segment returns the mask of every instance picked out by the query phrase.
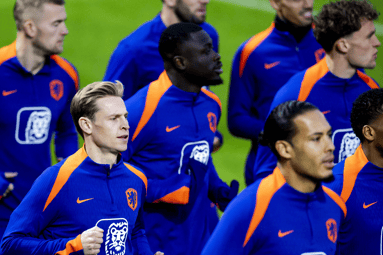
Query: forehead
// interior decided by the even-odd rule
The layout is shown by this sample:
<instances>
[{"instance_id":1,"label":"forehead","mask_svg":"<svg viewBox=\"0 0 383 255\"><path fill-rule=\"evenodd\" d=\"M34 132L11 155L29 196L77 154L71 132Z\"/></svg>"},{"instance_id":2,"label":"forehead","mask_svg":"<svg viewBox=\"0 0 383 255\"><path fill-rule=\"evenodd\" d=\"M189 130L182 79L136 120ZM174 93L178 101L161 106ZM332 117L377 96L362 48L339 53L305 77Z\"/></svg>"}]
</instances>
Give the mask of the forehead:
<instances>
[{"instance_id":1,"label":"forehead","mask_svg":"<svg viewBox=\"0 0 383 255\"><path fill-rule=\"evenodd\" d=\"M202 46L213 43L212 42L212 40L208 34L203 30L200 31L191 33L190 34L189 40L185 41L185 43L184 44L189 47L191 46L194 47Z\"/></svg>"},{"instance_id":2,"label":"forehead","mask_svg":"<svg viewBox=\"0 0 383 255\"><path fill-rule=\"evenodd\" d=\"M298 135L302 135L306 136L311 135L317 133L327 133L331 128L331 127L326 119L323 114L318 110L311 110L294 118L293 120L296 128L296 134Z\"/></svg>"},{"instance_id":3,"label":"forehead","mask_svg":"<svg viewBox=\"0 0 383 255\"><path fill-rule=\"evenodd\" d=\"M40 20L45 19L50 19L48 20L55 19L66 19L66 15L65 6L63 5L59 5L51 3L43 3L41 7L38 9L33 8L31 11L32 11L34 16L38 19Z\"/></svg>"},{"instance_id":4,"label":"forehead","mask_svg":"<svg viewBox=\"0 0 383 255\"><path fill-rule=\"evenodd\" d=\"M99 115L107 115L120 114L124 114L127 112L125 104L121 97L115 96L108 96L100 98L96 99L97 113Z\"/></svg>"},{"instance_id":5,"label":"forehead","mask_svg":"<svg viewBox=\"0 0 383 255\"><path fill-rule=\"evenodd\" d=\"M350 39L353 40L362 40L366 39L368 35L375 31L375 26L373 21L365 19L362 19L361 22L361 28L357 31L351 34Z\"/></svg>"}]
</instances>

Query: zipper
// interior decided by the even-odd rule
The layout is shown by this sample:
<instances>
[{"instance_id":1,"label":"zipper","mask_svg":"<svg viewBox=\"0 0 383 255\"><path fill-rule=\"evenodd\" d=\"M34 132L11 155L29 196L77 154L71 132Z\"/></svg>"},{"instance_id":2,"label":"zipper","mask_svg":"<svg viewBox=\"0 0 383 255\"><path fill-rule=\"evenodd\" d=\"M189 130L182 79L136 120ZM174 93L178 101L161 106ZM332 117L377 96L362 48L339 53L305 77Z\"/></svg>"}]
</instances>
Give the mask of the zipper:
<instances>
[{"instance_id":1,"label":"zipper","mask_svg":"<svg viewBox=\"0 0 383 255\"><path fill-rule=\"evenodd\" d=\"M112 195L109 182L110 176L110 170L109 165L107 171L107 175L106 179L108 191L111 199L112 204L114 204L114 200Z\"/></svg>"}]
</instances>

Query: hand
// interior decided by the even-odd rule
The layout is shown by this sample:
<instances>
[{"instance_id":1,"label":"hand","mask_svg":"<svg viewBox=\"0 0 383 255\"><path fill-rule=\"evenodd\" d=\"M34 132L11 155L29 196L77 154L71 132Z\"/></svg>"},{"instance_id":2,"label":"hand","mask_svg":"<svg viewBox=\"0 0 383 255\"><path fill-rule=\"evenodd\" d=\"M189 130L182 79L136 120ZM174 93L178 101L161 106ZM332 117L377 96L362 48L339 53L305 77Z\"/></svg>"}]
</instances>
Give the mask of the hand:
<instances>
[{"instance_id":1,"label":"hand","mask_svg":"<svg viewBox=\"0 0 383 255\"><path fill-rule=\"evenodd\" d=\"M81 242L83 247L84 255L89 255L98 254L100 251L101 245L103 242L103 234L104 230L96 226L94 227L89 229L85 231L81 234Z\"/></svg>"},{"instance_id":2,"label":"hand","mask_svg":"<svg viewBox=\"0 0 383 255\"><path fill-rule=\"evenodd\" d=\"M4 172L4 174L5 178L10 179L11 178L15 178L18 174L18 172Z\"/></svg>"},{"instance_id":3,"label":"hand","mask_svg":"<svg viewBox=\"0 0 383 255\"><path fill-rule=\"evenodd\" d=\"M14 186L13 183L9 183L8 187L4 193L3 192L2 198L6 197L10 192L14 190Z\"/></svg>"},{"instance_id":4,"label":"hand","mask_svg":"<svg viewBox=\"0 0 383 255\"><path fill-rule=\"evenodd\" d=\"M213 145L213 149L212 153L216 152L220 149L222 145L221 141L219 137L215 136L214 138Z\"/></svg>"},{"instance_id":5,"label":"hand","mask_svg":"<svg viewBox=\"0 0 383 255\"><path fill-rule=\"evenodd\" d=\"M159 251L158 251L153 255L164 255L164 253Z\"/></svg>"},{"instance_id":6,"label":"hand","mask_svg":"<svg viewBox=\"0 0 383 255\"><path fill-rule=\"evenodd\" d=\"M4 193L3 193L1 198L3 198L9 195L11 191L15 190L14 189L14 187L13 183L9 183L8 187L7 188ZM18 172L4 172L4 177L7 179L15 178L18 174Z\"/></svg>"}]
</instances>

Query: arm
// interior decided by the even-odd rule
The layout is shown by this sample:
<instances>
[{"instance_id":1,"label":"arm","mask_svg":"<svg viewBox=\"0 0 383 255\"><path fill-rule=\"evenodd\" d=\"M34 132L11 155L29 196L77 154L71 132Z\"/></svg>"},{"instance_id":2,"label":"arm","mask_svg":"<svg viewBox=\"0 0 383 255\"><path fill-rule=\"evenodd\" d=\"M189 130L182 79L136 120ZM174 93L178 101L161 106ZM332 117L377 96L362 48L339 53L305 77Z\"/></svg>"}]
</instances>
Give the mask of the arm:
<instances>
[{"instance_id":1,"label":"arm","mask_svg":"<svg viewBox=\"0 0 383 255\"><path fill-rule=\"evenodd\" d=\"M229 95L228 108L228 127L231 133L235 136L253 140L257 139L258 135L262 129L264 124L262 120L257 118L251 109L253 102L256 98L255 91L256 86L258 86L256 78L249 67L249 63L245 66L244 71L242 76L239 74L240 58L244 43L238 50L233 61Z\"/></svg>"},{"instance_id":2,"label":"arm","mask_svg":"<svg viewBox=\"0 0 383 255\"><path fill-rule=\"evenodd\" d=\"M44 211L45 202L49 194L57 174L52 174L52 168L48 168L35 182L31 189L21 203L12 214L2 241L1 247L3 254L29 254L50 255L68 249L75 251L82 250L80 235L69 238L62 238L54 240L45 240L41 235L45 228L54 220L57 215L57 211L53 206L49 207Z\"/></svg>"}]
</instances>

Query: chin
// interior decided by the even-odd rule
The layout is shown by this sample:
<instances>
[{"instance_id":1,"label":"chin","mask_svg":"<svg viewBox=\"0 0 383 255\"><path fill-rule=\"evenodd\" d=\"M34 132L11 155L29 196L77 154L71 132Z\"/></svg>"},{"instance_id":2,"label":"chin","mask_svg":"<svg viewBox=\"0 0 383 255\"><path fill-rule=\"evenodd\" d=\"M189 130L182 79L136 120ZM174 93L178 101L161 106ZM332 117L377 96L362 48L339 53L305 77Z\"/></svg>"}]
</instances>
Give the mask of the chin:
<instances>
[{"instance_id":1,"label":"chin","mask_svg":"<svg viewBox=\"0 0 383 255\"><path fill-rule=\"evenodd\" d=\"M206 83L209 85L218 85L223 84L223 80L220 78L212 80L211 80Z\"/></svg>"}]
</instances>

